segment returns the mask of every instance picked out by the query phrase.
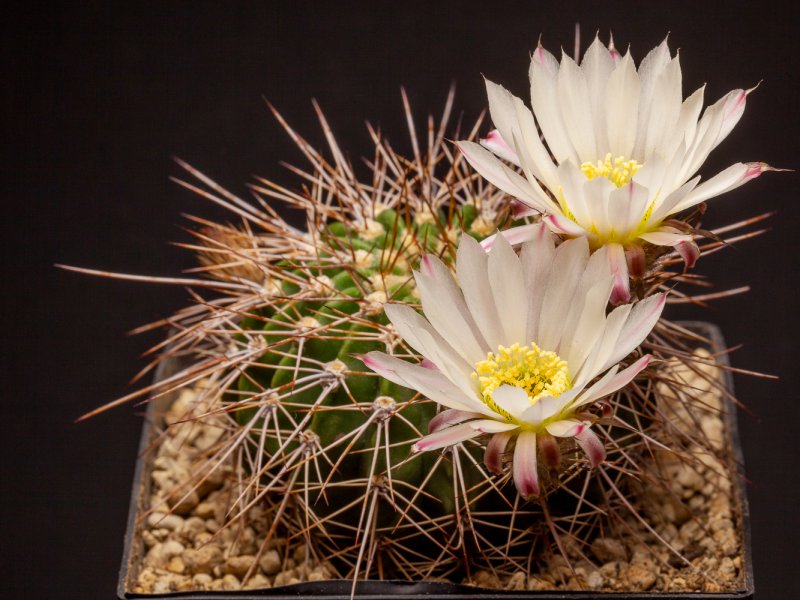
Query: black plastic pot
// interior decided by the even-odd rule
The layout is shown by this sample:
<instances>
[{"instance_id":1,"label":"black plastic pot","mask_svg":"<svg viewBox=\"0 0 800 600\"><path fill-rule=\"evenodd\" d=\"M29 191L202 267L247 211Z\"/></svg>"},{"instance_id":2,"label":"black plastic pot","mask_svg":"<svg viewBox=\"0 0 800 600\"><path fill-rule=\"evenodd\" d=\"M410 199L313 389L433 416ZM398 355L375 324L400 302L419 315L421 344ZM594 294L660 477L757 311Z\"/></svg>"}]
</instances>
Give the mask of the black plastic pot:
<instances>
[{"instance_id":1,"label":"black plastic pot","mask_svg":"<svg viewBox=\"0 0 800 600\"><path fill-rule=\"evenodd\" d=\"M628 600L745 600L754 598L754 592L749 511L743 473L734 482L742 517L743 551L743 578L741 591L722 593L625 592L553 591L507 591L484 589L468 586L436 582L374 581L359 582L354 595L361 600L387 600L412 597L430 600L501 600L508 599L563 600L597 598L601 600L623 599ZM173 398L169 395L149 404L140 443L139 454L135 471L123 556L117 591L119 599L147 598L152 600L174 598L190 600L238 600L269 598L276 600L312 597L330 600L347 600L351 599L352 583L344 580L309 582L258 590L234 591L181 592L158 595L133 593L128 590L133 589L139 563L144 553L144 543L137 535L137 517L146 511L146 503L149 496L149 478L150 455L147 451L155 436L154 424L158 424ZM736 406L727 401L725 418L735 462L743 470L743 459L738 430ZM726 348L719 328L707 322L682 322L683 326L692 329L712 341L712 352ZM156 375L157 379L166 377L175 372L177 365L168 361L161 365ZM733 391L732 377L729 371L724 371L723 375L727 390ZM727 356L723 354L718 360L727 365Z\"/></svg>"}]
</instances>

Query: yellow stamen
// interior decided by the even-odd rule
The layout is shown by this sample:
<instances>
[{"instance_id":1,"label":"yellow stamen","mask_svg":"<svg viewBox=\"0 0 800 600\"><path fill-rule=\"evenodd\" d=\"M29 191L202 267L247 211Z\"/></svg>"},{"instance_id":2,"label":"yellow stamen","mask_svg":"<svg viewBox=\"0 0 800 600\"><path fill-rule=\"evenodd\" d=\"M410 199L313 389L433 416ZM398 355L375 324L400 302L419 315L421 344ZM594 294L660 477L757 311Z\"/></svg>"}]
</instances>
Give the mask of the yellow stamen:
<instances>
[{"instance_id":1,"label":"yellow stamen","mask_svg":"<svg viewBox=\"0 0 800 600\"><path fill-rule=\"evenodd\" d=\"M599 160L595 163L589 162L584 162L581 166L581 170L589 180L599 177L604 177L616 185L616 187L621 187L629 183L638 170L643 166L635 160L625 160L625 156L619 156L612 159L612 154L608 152L603 160Z\"/></svg>"},{"instance_id":2,"label":"yellow stamen","mask_svg":"<svg viewBox=\"0 0 800 600\"><path fill-rule=\"evenodd\" d=\"M498 407L492 398L492 392L502 385L507 384L524 389L528 395L532 406L542 397L548 395L557 396L570 389L572 385L566 361L562 360L555 352L541 350L536 344L532 343L527 347L516 343L509 347L500 346L496 352L489 352L486 360L476 363L472 378L478 382L483 401L493 410L511 419L510 415Z\"/></svg>"}]
</instances>

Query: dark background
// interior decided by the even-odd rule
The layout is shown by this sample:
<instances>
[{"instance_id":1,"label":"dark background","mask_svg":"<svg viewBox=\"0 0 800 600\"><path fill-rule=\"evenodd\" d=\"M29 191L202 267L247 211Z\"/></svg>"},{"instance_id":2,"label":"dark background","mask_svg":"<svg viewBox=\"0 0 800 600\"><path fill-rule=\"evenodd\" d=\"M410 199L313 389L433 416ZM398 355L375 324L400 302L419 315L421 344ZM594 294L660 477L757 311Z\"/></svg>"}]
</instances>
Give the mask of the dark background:
<instances>
[{"instance_id":1,"label":"dark background","mask_svg":"<svg viewBox=\"0 0 800 600\"><path fill-rule=\"evenodd\" d=\"M297 181L278 161L303 162L265 107L262 96L277 106L300 132L316 143L322 142L309 100L316 97L353 160L370 151L363 120L379 123L392 140L406 140L398 87L405 85L418 115L440 111L451 80L458 84L457 106L473 119L485 105L481 72L526 98L528 54L540 33L551 52L563 44L571 52L574 21L582 22L584 48L598 29L605 39L610 28L622 50L630 42L637 62L670 31L670 47L681 51L685 96L707 81L707 103L733 88L763 84L749 99L743 120L703 168L709 175L738 160L761 160L780 167L799 167L797 15L767 3L480 3L270 3L246 5L171 2L115 8L103 3L54 6L25 4L7 8L2 20L2 184L4 223L2 231L3 322L2 359L3 462L1 586L10 598L113 598L140 425L139 408L128 406L75 426L74 417L131 390L125 382L144 364L138 357L159 335L126 338L125 331L174 311L188 300L184 289L105 280L55 270L54 262L126 272L174 276L192 265L192 257L166 242L186 240L181 212L226 219L218 209L167 181L180 172L170 157L179 155L237 193L244 194L253 173L294 185ZM740 419L749 480L756 582L760 599L799 598L796 570L798 523L797 435L799 370L797 363L798 211L796 173L775 173L712 201L707 225L720 224L772 209L771 234L701 261L698 271L712 276L719 289L751 284L751 293L671 315L709 319L721 325L729 343L744 345L732 358L736 366L781 374L778 382L736 377L737 394L755 413Z\"/></svg>"}]
</instances>

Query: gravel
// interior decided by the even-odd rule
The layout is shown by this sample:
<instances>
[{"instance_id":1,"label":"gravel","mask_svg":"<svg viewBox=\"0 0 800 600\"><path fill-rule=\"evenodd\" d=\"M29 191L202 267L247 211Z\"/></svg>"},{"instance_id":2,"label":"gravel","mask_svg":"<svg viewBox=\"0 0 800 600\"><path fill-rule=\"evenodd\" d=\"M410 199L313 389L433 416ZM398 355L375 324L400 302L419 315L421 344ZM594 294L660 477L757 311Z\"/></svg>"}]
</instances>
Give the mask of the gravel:
<instances>
[{"instance_id":1,"label":"gravel","mask_svg":"<svg viewBox=\"0 0 800 600\"><path fill-rule=\"evenodd\" d=\"M314 561L302 543L287 544L287 540L276 538L262 548L262 541L272 525L256 505L239 524L222 529L234 490L230 464L224 464L195 490L183 487L194 467L217 443L223 430L223 418L206 416L193 423L182 422L189 413L202 414L206 409L193 391L183 391L166 416L168 427L157 448L151 475L152 491L150 502L153 511L141 523L139 533L146 547L134 592L145 594L206 590L264 589L280 585L335 578L335 571L329 563ZM657 534L672 545L679 555L666 548L652 533L632 518L626 536L604 531L583 554L570 552L570 563L557 553L536 573L520 571L502 577L487 571L476 571L464 583L489 588L513 590L563 590L681 592L702 591L715 593L740 589L742 576L740 517L727 467L714 455L702 453L700 447L687 442L686 449L698 459L691 465L664 451L655 457L670 483L669 490L642 485L637 502ZM686 388L699 388L707 407L689 415L682 404L671 401L671 389L659 389L665 404L660 407L674 423L699 427L715 448L725 451L727 435L721 413L722 398L706 380L691 371L674 369L673 374L686 382Z\"/></svg>"}]
</instances>

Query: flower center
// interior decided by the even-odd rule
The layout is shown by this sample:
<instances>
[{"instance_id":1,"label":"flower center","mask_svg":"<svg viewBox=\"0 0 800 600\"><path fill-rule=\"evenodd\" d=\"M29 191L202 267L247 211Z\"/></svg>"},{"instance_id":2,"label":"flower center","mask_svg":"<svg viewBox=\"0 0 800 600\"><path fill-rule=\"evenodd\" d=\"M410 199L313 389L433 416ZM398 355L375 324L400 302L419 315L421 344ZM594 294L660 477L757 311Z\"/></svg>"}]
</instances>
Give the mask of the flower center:
<instances>
[{"instance_id":1,"label":"flower center","mask_svg":"<svg viewBox=\"0 0 800 600\"><path fill-rule=\"evenodd\" d=\"M638 170L643 166L635 160L625 160L625 156L619 156L612 159L612 153L607 153L604 160L599 160L594 163L590 162L584 162L581 166L581 170L589 180L599 177L603 177L614 183L617 187L621 187L629 183Z\"/></svg>"},{"instance_id":2,"label":"flower center","mask_svg":"<svg viewBox=\"0 0 800 600\"><path fill-rule=\"evenodd\" d=\"M527 347L516 343L509 347L500 346L496 352L489 352L486 359L476 363L472 378L478 382L483 402L493 410L508 417L506 412L498 407L492 398L493 391L502 385L506 384L521 388L527 392L532 406L543 396L549 395L556 396L570 389L572 386L566 361L562 360L555 352L541 350L536 344L532 343Z\"/></svg>"}]
</instances>

